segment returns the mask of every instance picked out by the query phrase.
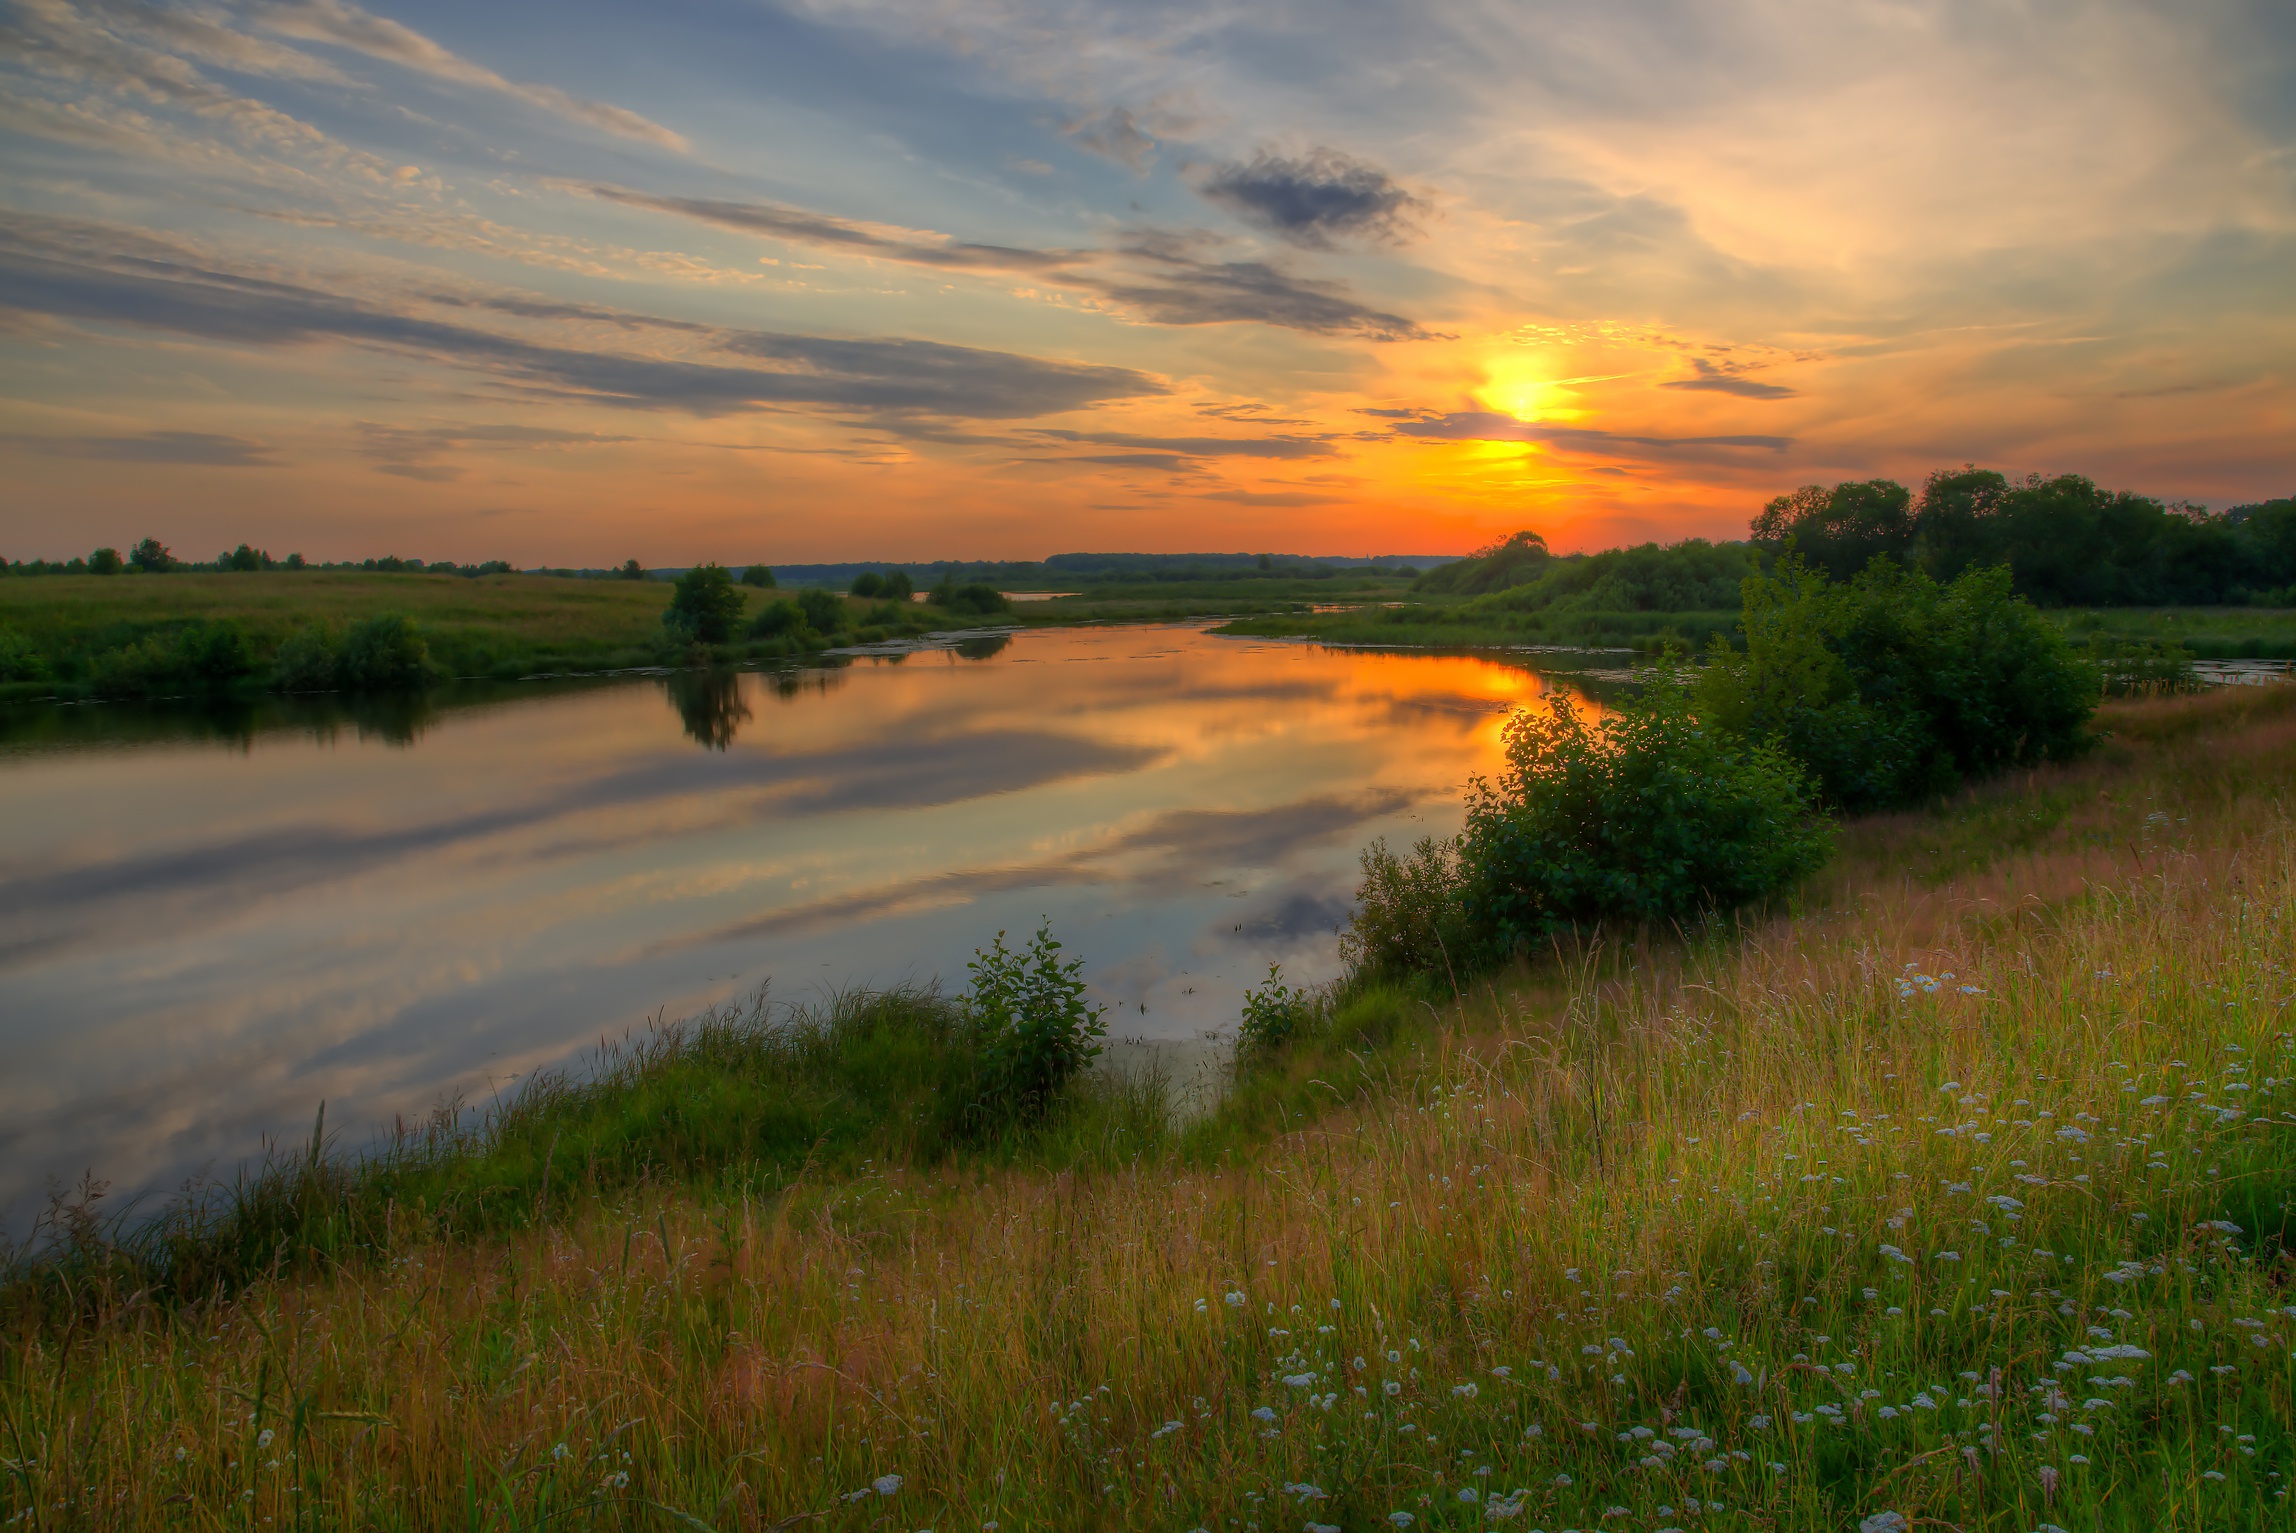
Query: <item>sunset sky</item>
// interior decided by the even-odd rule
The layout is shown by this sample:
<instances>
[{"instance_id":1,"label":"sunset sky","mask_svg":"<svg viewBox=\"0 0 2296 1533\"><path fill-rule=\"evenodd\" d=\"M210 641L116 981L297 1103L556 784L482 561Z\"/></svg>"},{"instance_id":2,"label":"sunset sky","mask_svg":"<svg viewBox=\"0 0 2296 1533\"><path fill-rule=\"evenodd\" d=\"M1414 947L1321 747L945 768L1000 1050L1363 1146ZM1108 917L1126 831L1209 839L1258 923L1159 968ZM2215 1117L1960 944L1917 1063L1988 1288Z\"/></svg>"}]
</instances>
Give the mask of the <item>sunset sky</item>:
<instances>
[{"instance_id":1,"label":"sunset sky","mask_svg":"<svg viewBox=\"0 0 2296 1533\"><path fill-rule=\"evenodd\" d=\"M1801 483L1960 465L2062 473L2214 507L2296 491L2296 8L2284 0L1362 3L1337 0L653 0L647 4L0 1L0 555L56 558L151 534L198 558L243 540L320 559L382 554L563 563L1038 557L1067 549L1456 553L1529 525L1563 548L1738 534L1764 499Z\"/></svg>"}]
</instances>

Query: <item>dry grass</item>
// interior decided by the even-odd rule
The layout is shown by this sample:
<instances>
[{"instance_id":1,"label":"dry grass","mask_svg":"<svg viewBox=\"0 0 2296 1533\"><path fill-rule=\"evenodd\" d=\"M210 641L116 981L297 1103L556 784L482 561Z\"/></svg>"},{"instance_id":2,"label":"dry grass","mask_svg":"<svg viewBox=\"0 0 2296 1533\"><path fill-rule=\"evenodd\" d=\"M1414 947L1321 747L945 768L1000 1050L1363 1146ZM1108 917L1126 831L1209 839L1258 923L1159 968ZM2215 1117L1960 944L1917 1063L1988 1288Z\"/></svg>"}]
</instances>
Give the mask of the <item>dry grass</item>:
<instances>
[{"instance_id":1,"label":"dry grass","mask_svg":"<svg viewBox=\"0 0 2296 1533\"><path fill-rule=\"evenodd\" d=\"M2257 691L2115 707L2099 759L1849 830L1837 868L1798 911L1741 932L1600 954L1490 988L1368 1094L1218 1166L1146 1158L1118 1171L923 1175L893 1164L765 1201L703 1203L670 1191L614 1195L506 1242L425 1246L386 1268L269 1285L196 1312L132 1304L99 1323L0 1343L0 1524L59 1527L1237 1528L1850 1528L2071 1529L2284 1527L2292 1458L2290 1262L2279 1253L2295 1149L2288 965L2296 951L2296 694Z\"/></svg>"}]
</instances>

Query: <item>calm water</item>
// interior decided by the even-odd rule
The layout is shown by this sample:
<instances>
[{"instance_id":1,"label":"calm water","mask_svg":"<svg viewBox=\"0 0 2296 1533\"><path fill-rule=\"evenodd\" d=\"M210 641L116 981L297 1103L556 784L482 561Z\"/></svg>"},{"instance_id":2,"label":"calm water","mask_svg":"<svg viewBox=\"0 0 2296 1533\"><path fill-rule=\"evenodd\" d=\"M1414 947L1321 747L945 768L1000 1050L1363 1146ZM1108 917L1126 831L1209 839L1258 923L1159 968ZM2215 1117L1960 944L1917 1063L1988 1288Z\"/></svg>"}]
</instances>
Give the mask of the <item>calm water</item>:
<instances>
[{"instance_id":1,"label":"calm water","mask_svg":"<svg viewBox=\"0 0 2296 1533\"><path fill-rule=\"evenodd\" d=\"M964 977L964 961L998 929L1025 934L1046 914L1111 1011L1111 1036L1185 1040L1234 1022L1243 988L1278 960L1298 980L1328 977L1361 846L1455 827L1464 779L1494 765L1502 715L1552 684L1502 659L1347 653L1162 627L1043 632L803 671L533 684L363 715L277 704L221 715L146 705L14 711L0 730L0 1223L19 1232L48 1185L92 1171L122 1191L172 1189L194 1173L227 1174L271 1135L305 1135L319 1101L351 1140L456 1095L472 1102L643 1024L771 986L784 999L835 987Z\"/></svg>"}]
</instances>

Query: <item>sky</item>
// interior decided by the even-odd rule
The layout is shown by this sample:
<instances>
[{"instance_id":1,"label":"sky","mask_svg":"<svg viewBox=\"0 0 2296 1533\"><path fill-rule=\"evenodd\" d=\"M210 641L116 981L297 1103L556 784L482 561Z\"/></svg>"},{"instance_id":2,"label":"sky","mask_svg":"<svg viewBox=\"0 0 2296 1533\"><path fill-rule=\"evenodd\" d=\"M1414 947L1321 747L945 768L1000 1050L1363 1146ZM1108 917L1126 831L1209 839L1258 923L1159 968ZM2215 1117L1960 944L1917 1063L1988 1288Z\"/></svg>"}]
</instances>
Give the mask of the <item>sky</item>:
<instances>
[{"instance_id":1,"label":"sky","mask_svg":"<svg viewBox=\"0 0 2296 1533\"><path fill-rule=\"evenodd\" d=\"M693 0L350 4L347 0L0 0L0 556L58 558L151 535L196 558L245 540L278 553L583 564L1034 557L1081 550L1459 554L1529 526L1563 550L1742 533L1764 500L1801 484L1979 466L2057 474L2217 508L2296 491L2296 9L2281 0L1415 0Z\"/></svg>"}]
</instances>

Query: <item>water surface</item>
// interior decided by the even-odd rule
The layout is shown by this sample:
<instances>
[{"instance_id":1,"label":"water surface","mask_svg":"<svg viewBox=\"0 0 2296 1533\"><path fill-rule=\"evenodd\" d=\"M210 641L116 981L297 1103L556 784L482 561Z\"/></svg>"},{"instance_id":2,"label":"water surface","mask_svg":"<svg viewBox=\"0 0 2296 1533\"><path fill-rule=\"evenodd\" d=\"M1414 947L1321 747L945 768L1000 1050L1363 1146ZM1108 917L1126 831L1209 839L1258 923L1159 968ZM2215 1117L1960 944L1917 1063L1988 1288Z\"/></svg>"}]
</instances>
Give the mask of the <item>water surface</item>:
<instances>
[{"instance_id":1,"label":"water surface","mask_svg":"<svg viewBox=\"0 0 2296 1533\"><path fill-rule=\"evenodd\" d=\"M1330 976L1361 846L1454 828L1465 778L1493 767L1502 715L1551 684L1504 657L1409 656L1215 637L1188 626L1053 630L795 671L652 676L491 689L352 713L326 701L209 711L153 704L10 711L0 725L0 1192L0 1221L18 1231L47 1185L93 1172L123 1190L169 1191L194 1173L227 1174L269 1136L306 1134L319 1101L351 1139L455 1097L475 1102L663 1013L676 1017L770 984L785 999L843 986L964 979L964 961L997 930L1025 934L1047 915L1111 1011L1111 1036L1180 1040L1234 1024L1243 988L1279 961L1299 981Z\"/></svg>"}]
</instances>

